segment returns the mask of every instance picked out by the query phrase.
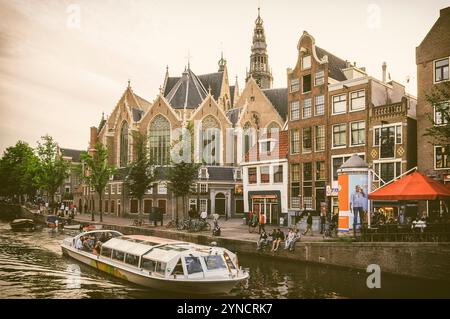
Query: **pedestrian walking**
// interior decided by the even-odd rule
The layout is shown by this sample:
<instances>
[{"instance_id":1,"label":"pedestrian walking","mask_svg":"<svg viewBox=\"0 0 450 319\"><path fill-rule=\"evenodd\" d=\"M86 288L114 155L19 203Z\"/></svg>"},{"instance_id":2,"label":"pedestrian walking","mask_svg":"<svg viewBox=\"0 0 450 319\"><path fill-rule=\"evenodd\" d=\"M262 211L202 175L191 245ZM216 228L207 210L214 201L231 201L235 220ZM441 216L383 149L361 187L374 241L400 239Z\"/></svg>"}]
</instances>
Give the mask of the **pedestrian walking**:
<instances>
[{"instance_id":1,"label":"pedestrian walking","mask_svg":"<svg viewBox=\"0 0 450 319\"><path fill-rule=\"evenodd\" d=\"M326 213L325 211L321 211L320 218L320 234L323 234L325 230L326 220Z\"/></svg>"},{"instance_id":2,"label":"pedestrian walking","mask_svg":"<svg viewBox=\"0 0 450 319\"><path fill-rule=\"evenodd\" d=\"M308 213L307 222L307 228L305 232L303 234L304 237L309 231L311 233L311 237L312 235L313 237L312 224L313 221L312 216L310 212Z\"/></svg>"},{"instance_id":3,"label":"pedestrian walking","mask_svg":"<svg viewBox=\"0 0 450 319\"><path fill-rule=\"evenodd\" d=\"M259 233L260 235L262 230L263 231L265 232L266 217L265 214L261 213L260 212L259 219Z\"/></svg>"}]
</instances>

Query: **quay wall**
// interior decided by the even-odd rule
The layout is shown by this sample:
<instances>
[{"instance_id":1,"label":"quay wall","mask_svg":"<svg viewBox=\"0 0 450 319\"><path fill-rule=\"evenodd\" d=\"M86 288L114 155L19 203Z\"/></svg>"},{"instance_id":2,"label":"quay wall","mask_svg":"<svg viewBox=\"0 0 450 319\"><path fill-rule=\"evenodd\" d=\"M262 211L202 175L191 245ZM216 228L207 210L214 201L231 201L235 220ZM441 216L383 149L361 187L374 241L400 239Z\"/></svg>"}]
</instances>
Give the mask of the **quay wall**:
<instances>
[{"instance_id":1,"label":"quay wall","mask_svg":"<svg viewBox=\"0 0 450 319\"><path fill-rule=\"evenodd\" d=\"M294 262L301 262L356 269L365 272L369 264L379 265L382 273L436 280L444 280L450 282L450 243L374 242L297 242L294 253L282 249L277 253L267 252L256 252L256 245L254 241L214 236L196 233L181 232L165 229L130 226L103 223L104 228L116 230L126 234L138 234L154 236L206 245L216 242L217 244L239 254L249 254L253 256L262 256ZM31 218L38 222L44 222L45 217L34 214L23 208L19 208L22 217Z\"/></svg>"}]
</instances>

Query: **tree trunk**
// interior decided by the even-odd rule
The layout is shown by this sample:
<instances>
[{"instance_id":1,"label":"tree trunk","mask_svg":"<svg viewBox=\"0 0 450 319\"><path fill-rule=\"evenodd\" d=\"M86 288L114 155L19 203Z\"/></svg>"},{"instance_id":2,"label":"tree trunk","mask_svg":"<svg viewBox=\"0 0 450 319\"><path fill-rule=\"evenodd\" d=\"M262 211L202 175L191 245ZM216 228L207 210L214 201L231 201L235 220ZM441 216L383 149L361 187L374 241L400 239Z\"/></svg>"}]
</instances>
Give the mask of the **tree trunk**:
<instances>
[{"instance_id":1,"label":"tree trunk","mask_svg":"<svg viewBox=\"0 0 450 319\"><path fill-rule=\"evenodd\" d=\"M183 195L182 199L182 203L183 207L182 208L183 214L183 218L186 218L186 210L185 212L186 206L185 202L186 196Z\"/></svg>"},{"instance_id":2,"label":"tree trunk","mask_svg":"<svg viewBox=\"0 0 450 319\"><path fill-rule=\"evenodd\" d=\"M143 207L143 197L139 199L139 207L138 216L140 217L137 217L141 220L142 219Z\"/></svg>"},{"instance_id":3,"label":"tree trunk","mask_svg":"<svg viewBox=\"0 0 450 319\"><path fill-rule=\"evenodd\" d=\"M90 203L91 209L90 207L91 211L91 221L95 221L94 212L95 207L92 207L93 200L92 197L93 197L91 193L90 199Z\"/></svg>"},{"instance_id":4,"label":"tree trunk","mask_svg":"<svg viewBox=\"0 0 450 319\"><path fill-rule=\"evenodd\" d=\"M178 197L175 197L176 205L176 224L178 227L179 222L178 207Z\"/></svg>"},{"instance_id":5,"label":"tree trunk","mask_svg":"<svg viewBox=\"0 0 450 319\"><path fill-rule=\"evenodd\" d=\"M103 214L102 203L103 205L102 200L102 193L104 192L100 192L99 195L99 201L100 217L100 222L103 222L103 217L102 219Z\"/></svg>"}]
</instances>

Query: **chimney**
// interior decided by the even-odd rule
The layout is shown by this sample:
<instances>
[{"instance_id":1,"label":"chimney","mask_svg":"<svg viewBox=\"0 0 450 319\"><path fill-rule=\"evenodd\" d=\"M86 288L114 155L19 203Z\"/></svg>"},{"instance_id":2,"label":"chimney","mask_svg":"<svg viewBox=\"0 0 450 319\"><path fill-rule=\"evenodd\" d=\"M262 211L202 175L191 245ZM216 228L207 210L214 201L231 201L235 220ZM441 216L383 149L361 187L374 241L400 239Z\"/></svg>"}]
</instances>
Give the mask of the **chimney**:
<instances>
[{"instance_id":1,"label":"chimney","mask_svg":"<svg viewBox=\"0 0 450 319\"><path fill-rule=\"evenodd\" d=\"M383 62L382 67L382 79L383 83L386 83L386 75L387 63L385 62Z\"/></svg>"},{"instance_id":2,"label":"chimney","mask_svg":"<svg viewBox=\"0 0 450 319\"><path fill-rule=\"evenodd\" d=\"M97 128L94 126L90 128L90 144L89 148L93 149L94 147L95 149L95 145L97 142Z\"/></svg>"}]
</instances>

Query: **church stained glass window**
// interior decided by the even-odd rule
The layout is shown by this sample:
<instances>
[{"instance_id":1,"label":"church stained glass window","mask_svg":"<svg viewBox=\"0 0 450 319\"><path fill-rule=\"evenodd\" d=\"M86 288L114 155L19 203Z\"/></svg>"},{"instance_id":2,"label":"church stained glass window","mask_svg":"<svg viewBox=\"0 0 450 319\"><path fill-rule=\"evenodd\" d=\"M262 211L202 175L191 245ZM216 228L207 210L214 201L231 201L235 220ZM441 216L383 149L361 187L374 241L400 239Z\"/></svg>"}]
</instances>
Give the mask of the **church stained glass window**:
<instances>
[{"instance_id":1,"label":"church stained glass window","mask_svg":"<svg viewBox=\"0 0 450 319\"><path fill-rule=\"evenodd\" d=\"M170 156L170 124L166 118L160 115L158 115L151 123L149 131L150 147L150 155L156 165L165 165L169 164Z\"/></svg>"},{"instance_id":2,"label":"church stained glass window","mask_svg":"<svg viewBox=\"0 0 450 319\"><path fill-rule=\"evenodd\" d=\"M201 142L202 150L201 154L203 162L209 165L220 165L220 145L221 135L220 126L217 120L212 116L208 116L203 119L202 124L202 144Z\"/></svg>"},{"instance_id":3,"label":"church stained glass window","mask_svg":"<svg viewBox=\"0 0 450 319\"><path fill-rule=\"evenodd\" d=\"M124 167L127 166L128 162L128 142L129 134L128 130L129 130L128 124L127 122L123 122L120 135L120 167Z\"/></svg>"}]
</instances>

